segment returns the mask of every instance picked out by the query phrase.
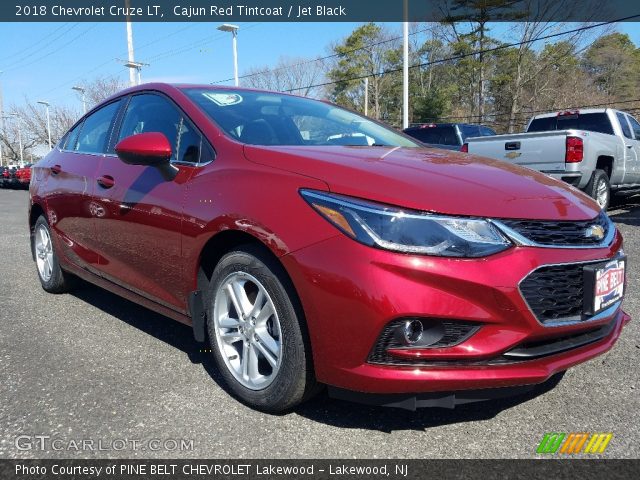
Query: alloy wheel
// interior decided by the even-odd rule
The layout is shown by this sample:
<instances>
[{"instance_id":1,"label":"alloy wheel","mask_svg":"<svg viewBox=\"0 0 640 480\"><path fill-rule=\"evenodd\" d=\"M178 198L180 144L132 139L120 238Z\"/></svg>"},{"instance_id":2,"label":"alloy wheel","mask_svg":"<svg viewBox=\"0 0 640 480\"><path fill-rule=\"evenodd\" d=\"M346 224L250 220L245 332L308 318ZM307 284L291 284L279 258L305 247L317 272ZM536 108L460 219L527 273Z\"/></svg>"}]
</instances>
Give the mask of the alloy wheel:
<instances>
[{"instance_id":1,"label":"alloy wheel","mask_svg":"<svg viewBox=\"0 0 640 480\"><path fill-rule=\"evenodd\" d=\"M606 182L604 179L600 179L597 186L596 195L596 200L598 204L601 208L605 208L608 202L609 198L609 194Z\"/></svg>"},{"instance_id":2,"label":"alloy wheel","mask_svg":"<svg viewBox=\"0 0 640 480\"><path fill-rule=\"evenodd\" d=\"M35 247L36 261L39 274L41 278L44 282L48 282L51 278L53 270L53 252L51 238L48 230L44 225L40 225L36 230L35 239Z\"/></svg>"},{"instance_id":3,"label":"alloy wheel","mask_svg":"<svg viewBox=\"0 0 640 480\"><path fill-rule=\"evenodd\" d=\"M213 320L217 346L227 368L237 381L245 387L252 390L261 390L270 385L276 377L282 361L282 333L279 318L274 304L266 289L258 279L245 272L235 272L226 277L216 292L213 315Z\"/></svg>"}]
</instances>

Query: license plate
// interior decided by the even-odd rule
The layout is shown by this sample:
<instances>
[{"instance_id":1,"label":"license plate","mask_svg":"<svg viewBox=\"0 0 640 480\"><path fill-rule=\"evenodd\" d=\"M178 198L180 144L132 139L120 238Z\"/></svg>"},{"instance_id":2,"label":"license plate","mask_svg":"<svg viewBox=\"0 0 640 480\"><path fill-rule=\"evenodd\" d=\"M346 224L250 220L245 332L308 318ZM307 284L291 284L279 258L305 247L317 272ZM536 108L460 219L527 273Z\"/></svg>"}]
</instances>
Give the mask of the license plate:
<instances>
[{"instance_id":1,"label":"license plate","mask_svg":"<svg viewBox=\"0 0 640 480\"><path fill-rule=\"evenodd\" d=\"M584 268L585 285L584 312L587 315L594 315L604 310L622 299L624 292L626 258L620 258L609 262L595 265L591 265Z\"/></svg>"}]
</instances>

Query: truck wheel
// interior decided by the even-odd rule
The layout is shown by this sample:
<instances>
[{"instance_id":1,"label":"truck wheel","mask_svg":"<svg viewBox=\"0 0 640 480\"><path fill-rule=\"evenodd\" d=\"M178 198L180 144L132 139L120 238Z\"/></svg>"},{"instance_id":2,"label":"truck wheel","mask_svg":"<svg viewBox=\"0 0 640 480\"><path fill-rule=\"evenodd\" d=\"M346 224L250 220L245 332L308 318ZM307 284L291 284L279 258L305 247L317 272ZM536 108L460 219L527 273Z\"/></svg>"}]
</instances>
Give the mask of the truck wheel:
<instances>
[{"instance_id":1,"label":"truck wheel","mask_svg":"<svg viewBox=\"0 0 640 480\"><path fill-rule=\"evenodd\" d=\"M312 365L310 345L304 322L303 313L292 287L281 266L257 247L248 245L226 254L220 261L213 272L208 291L207 326L214 358L221 374L232 393L251 407L268 412L280 412L291 408L309 398L317 389Z\"/></svg>"},{"instance_id":2,"label":"truck wheel","mask_svg":"<svg viewBox=\"0 0 640 480\"><path fill-rule=\"evenodd\" d=\"M611 195L611 191L609 177L605 171L598 169L594 171L594 172L590 181L585 188L585 193L595 199L598 204L603 210L607 209L610 203Z\"/></svg>"},{"instance_id":3,"label":"truck wheel","mask_svg":"<svg viewBox=\"0 0 640 480\"><path fill-rule=\"evenodd\" d=\"M44 290L50 293L65 293L72 290L74 277L62 270L59 263L58 258L53 245L50 228L45 217L41 215L37 220L34 229L34 240L33 245L39 279Z\"/></svg>"}]
</instances>

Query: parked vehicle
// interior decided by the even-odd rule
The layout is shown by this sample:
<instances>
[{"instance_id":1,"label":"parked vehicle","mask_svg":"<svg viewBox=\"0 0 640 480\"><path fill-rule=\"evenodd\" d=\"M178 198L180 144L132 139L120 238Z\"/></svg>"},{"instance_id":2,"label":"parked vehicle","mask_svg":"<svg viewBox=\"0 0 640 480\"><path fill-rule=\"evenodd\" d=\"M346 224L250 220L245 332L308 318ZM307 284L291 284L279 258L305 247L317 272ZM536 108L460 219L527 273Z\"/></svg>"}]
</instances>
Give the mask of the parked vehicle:
<instances>
[{"instance_id":1,"label":"parked vehicle","mask_svg":"<svg viewBox=\"0 0 640 480\"><path fill-rule=\"evenodd\" d=\"M216 364L231 392L249 405L269 412L288 409L310 397L324 383L332 396L413 409L422 406L448 406L519 391L611 349L630 317L622 310L626 263L621 234L597 204L571 187L532 170L461 154L422 148L415 141L372 120L327 103L284 94L224 87L147 84L125 90L95 107L71 128L52 152L33 167L29 215L33 256L42 287L53 294L69 290L76 275L192 327L197 341L209 339ZM355 145L333 145L335 139L355 138ZM373 145L364 145L361 138L373 138Z\"/></svg>"},{"instance_id":2,"label":"parked vehicle","mask_svg":"<svg viewBox=\"0 0 640 480\"><path fill-rule=\"evenodd\" d=\"M14 188L18 186L18 182L15 176L17 169L11 166L7 166L2 168L0 181L3 188Z\"/></svg>"},{"instance_id":3,"label":"parked vehicle","mask_svg":"<svg viewBox=\"0 0 640 480\"><path fill-rule=\"evenodd\" d=\"M17 186L20 188L28 189L30 184L31 176L31 170L32 164L27 164L21 168L16 170L15 175L14 175L17 182Z\"/></svg>"},{"instance_id":4,"label":"parked vehicle","mask_svg":"<svg viewBox=\"0 0 640 480\"><path fill-rule=\"evenodd\" d=\"M424 124L415 124L404 130L404 133L413 137L429 147L458 151L469 137L488 136L495 136L496 134L494 130L486 126L460 123L428 123Z\"/></svg>"},{"instance_id":5,"label":"parked vehicle","mask_svg":"<svg viewBox=\"0 0 640 480\"><path fill-rule=\"evenodd\" d=\"M498 159L537 170L564 181L582 190L595 199L602 208L606 209L609 205L612 194L628 195L640 192L640 123L628 113L611 109L588 109L572 111L564 111L535 116L529 123L525 134L501 135L490 138L469 138L465 150L474 154Z\"/></svg>"}]
</instances>

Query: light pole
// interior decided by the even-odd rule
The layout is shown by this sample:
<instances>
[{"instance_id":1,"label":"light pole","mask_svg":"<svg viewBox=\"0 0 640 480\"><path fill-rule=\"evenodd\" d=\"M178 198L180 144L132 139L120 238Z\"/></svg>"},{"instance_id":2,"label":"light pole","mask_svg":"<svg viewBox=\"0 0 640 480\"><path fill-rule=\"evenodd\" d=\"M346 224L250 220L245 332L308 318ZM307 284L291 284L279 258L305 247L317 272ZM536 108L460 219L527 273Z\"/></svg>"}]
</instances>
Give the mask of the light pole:
<instances>
[{"instance_id":1,"label":"light pole","mask_svg":"<svg viewBox=\"0 0 640 480\"><path fill-rule=\"evenodd\" d=\"M409 33L408 8L408 0L404 0L404 12L403 33L403 129L408 128L409 124L409 39L408 41Z\"/></svg>"},{"instance_id":2,"label":"light pole","mask_svg":"<svg viewBox=\"0 0 640 480\"><path fill-rule=\"evenodd\" d=\"M85 92L85 88L78 86L74 86L73 85L72 90L78 91L81 95L83 106L83 113L86 113L87 110Z\"/></svg>"},{"instance_id":3,"label":"light pole","mask_svg":"<svg viewBox=\"0 0 640 480\"><path fill-rule=\"evenodd\" d=\"M52 149L51 131L50 124L50 113L49 109L50 105L48 102L44 101L37 101L37 103L45 106L46 108L47 127L48 137L48 141L50 149L51 151Z\"/></svg>"},{"instance_id":4,"label":"light pole","mask_svg":"<svg viewBox=\"0 0 640 480\"><path fill-rule=\"evenodd\" d=\"M233 52L234 72L234 76L235 86L239 86L238 67L237 42L237 32L240 26L229 24L224 24L217 27L218 30L232 33Z\"/></svg>"}]
</instances>

